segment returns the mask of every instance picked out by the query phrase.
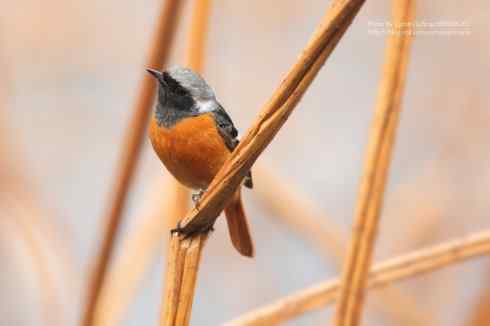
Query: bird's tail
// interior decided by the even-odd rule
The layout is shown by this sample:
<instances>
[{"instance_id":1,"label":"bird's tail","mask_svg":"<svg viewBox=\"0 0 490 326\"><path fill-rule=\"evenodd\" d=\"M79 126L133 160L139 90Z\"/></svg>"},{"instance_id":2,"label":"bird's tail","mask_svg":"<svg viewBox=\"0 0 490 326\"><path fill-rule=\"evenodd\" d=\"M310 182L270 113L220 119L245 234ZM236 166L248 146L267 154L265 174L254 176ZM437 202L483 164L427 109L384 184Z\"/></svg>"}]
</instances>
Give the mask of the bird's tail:
<instances>
[{"instance_id":1,"label":"bird's tail","mask_svg":"<svg viewBox=\"0 0 490 326\"><path fill-rule=\"evenodd\" d=\"M254 257L254 246L252 240L241 197L241 190L238 189L224 210L228 226L228 228L231 240L235 248L243 255L249 257Z\"/></svg>"}]
</instances>

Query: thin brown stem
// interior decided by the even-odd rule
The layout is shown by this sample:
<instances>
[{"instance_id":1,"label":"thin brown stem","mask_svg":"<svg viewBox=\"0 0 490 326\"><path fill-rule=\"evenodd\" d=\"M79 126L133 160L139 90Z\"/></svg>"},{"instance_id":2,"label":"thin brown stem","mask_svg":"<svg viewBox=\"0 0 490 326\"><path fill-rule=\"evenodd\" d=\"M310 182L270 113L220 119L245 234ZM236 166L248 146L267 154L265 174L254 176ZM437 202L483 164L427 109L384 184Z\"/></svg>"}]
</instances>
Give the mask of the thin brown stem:
<instances>
[{"instance_id":1,"label":"thin brown stem","mask_svg":"<svg viewBox=\"0 0 490 326\"><path fill-rule=\"evenodd\" d=\"M490 280L488 277L488 271L487 273L486 286L482 290L479 298L476 304L472 310L470 317L466 325L471 326L485 326L490 325L490 288L488 285Z\"/></svg>"},{"instance_id":2,"label":"thin brown stem","mask_svg":"<svg viewBox=\"0 0 490 326\"><path fill-rule=\"evenodd\" d=\"M204 229L212 225L225 206L228 200L239 185L247 172L261 153L272 140L299 102L316 75L339 41L362 6L364 0L351 0L347 1L334 1L324 18L298 60L289 71L286 77L275 92L243 139L213 180L200 202L200 207L191 211L183 220L183 233L191 233Z\"/></svg>"},{"instance_id":3,"label":"thin brown stem","mask_svg":"<svg viewBox=\"0 0 490 326\"><path fill-rule=\"evenodd\" d=\"M200 259L207 235L203 234L195 238L182 240L176 235L171 236L165 280L166 287L163 296L160 323L163 326L178 325L188 325L190 321L192 306ZM192 14L190 31L187 52L187 65L196 72L201 73L204 65L206 40L208 32L208 23L210 12L211 0L195 0ZM177 194L188 193L188 191L183 190L183 186L179 184L175 180L174 191ZM181 205L177 209L181 214L176 217L181 218L185 213L182 208L188 208Z\"/></svg>"},{"instance_id":4,"label":"thin brown stem","mask_svg":"<svg viewBox=\"0 0 490 326\"><path fill-rule=\"evenodd\" d=\"M189 67L198 73L202 73L205 60L205 51L208 32L208 23L210 11L211 0L196 0L192 15L188 46L187 49L187 56L186 60Z\"/></svg>"},{"instance_id":5,"label":"thin brown stem","mask_svg":"<svg viewBox=\"0 0 490 326\"><path fill-rule=\"evenodd\" d=\"M165 326L173 325L180 326L189 324L190 320L191 311L200 259L205 240L207 239L207 234L201 234L196 237L181 240L178 235L174 234L171 237L166 274L166 287L164 293L164 299L161 312L160 325Z\"/></svg>"},{"instance_id":6,"label":"thin brown stem","mask_svg":"<svg viewBox=\"0 0 490 326\"><path fill-rule=\"evenodd\" d=\"M285 80L274 94L271 100L248 133L216 176L200 202L199 209L195 208L184 218L184 232L192 232L196 230L209 229L226 204L229 196L231 196L251 166L282 126L298 103L322 66L350 24L362 5L364 1L334 2L314 36L298 61L293 67ZM165 293L165 308L162 315L161 324L166 326L173 325L186 325L189 321L190 310L201 252L207 233L200 232L189 237L185 240L180 240L177 235L172 235L172 242L167 278L167 285ZM189 252L185 247L197 248ZM192 247L188 241L195 243ZM175 302L180 302L176 308Z\"/></svg>"},{"instance_id":7,"label":"thin brown stem","mask_svg":"<svg viewBox=\"0 0 490 326\"><path fill-rule=\"evenodd\" d=\"M86 326L93 326L94 314L101 289L104 282L108 267L113 251L114 245L121 222L124 208L129 189L136 167L143 143L144 134L148 122L155 93L155 84L150 75L145 74L141 82L140 89L133 108L133 114L126 132L114 184L110 192L109 206L101 220L106 223L103 233L102 243L96 258L94 268L91 273L85 310L82 316L81 325ZM175 28L179 15L181 4L181 0L168 0L163 4L152 42L147 63L147 67L161 68L167 61L174 36Z\"/></svg>"},{"instance_id":8,"label":"thin brown stem","mask_svg":"<svg viewBox=\"0 0 490 326\"><path fill-rule=\"evenodd\" d=\"M53 275L50 260L47 254L46 245L51 240L43 237L39 238L35 233L37 225L33 225L32 220L36 217L30 214L34 213L27 208L23 199L20 200L14 196L8 197L3 199L2 213L7 217L6 222L10 222L15 229L14 236L21 238L25 244L34 267L33 272L37 278L41 294L42 302L42 321L47 325L62 325L66 323L66 317L63 311L59 309L61 305L61 299L56 287L57 283ZM68 277L73 275L63 275ZM52 250L54 248L47 248Z\"/></svg>"},{"instance_id":9,"label":"thin brown stem","mask_svg":"<svg viewBox=\"0 0 490 326\"><path fill-rule=\"evenodd\" d=\"M273 169L259 161L254 167L253 173L256 180L260 180L254 187L253 193L261 205L265 207L270 214L266 216L277 216L280 222L290 226L291 230L312 244L314 248L319 249L320 254L327 258L333 258L336 263L345 255L344 230L338 225L318 207L304 194Z\"/></svg>"},{"instance_id":10,"label":"thin brown stem","mask_svg":"<svg viewBox=\"0 0 490 326\"><path fill-rule=\"evenodd\" d=\"M433 271L471 259L490 254L490 231L486 230L457 240L449 241L439 245L394 258L375 265L369 274L367 288L378 288L390 285L395 281L409 279L419 275ZM279 300L273 303L250 312L227 323L226 325L243 326L276 325L301 315L309 311L320 308L333 303L338 299L341 289L341 281L337 278L310 287Z\"/></svg>"},{"instance_id":11,"label":"thin brown stem","mask_svg":"<svg viewBox=\"0 0 490 326\"><path fill-rule=\"evenodd\" d=\"M295 233L301 236L321 252L325 258L330 258L339 268L346 250L347 238L344 230L311 201L306 195L301 193L298 188L288 183L283 176L279 176L276 172L262 164L255 164L254 169L254 175L256 179L261 181L256 185L254 192L261 203L271 212L279 218L282 223L288 224ZM373 306L391 318L392 324L401 325L429 325L434 324L426 314L422 313L414 298L394 287L386 289L374 298Z\"/></svg>"},{"instance_id":12,"label":"thin brown stem","mask_svg":"<svg viewBox=\"0 0 490 326\"><path fill-rule=\"evenodd\" d=\"M7 109L8 97L13 94L10 68L4 56L3 40L0 36L1 49L0 56L0 69L1 73L0 84L0 204L1 218L6 223L10 224L14 229L9 235L23 240L29 256L32 260L34 277L38 282L41 298L41 321L47 325L59 325L66 324L66 310L61 308L62 296L56 283L61 281L54 276L54 272L58 272L62 283L66 285L63 292L69 293L75 290L75 282L80 278L72 267L74 266L70 243L67 237L60 237L62 226L54 224L54 214L41 206L35 180L29 172L17 140L16 130L9 126L10 121Z\"/></svg>"},{"instance_id":13,"label":"thin brown stem","mask_svg":"<svg viewBox=\"0 0 490 326\"><path fill-rule=\"evenodd\" d=\"M189 191L178 183L172 176L168 175L164 180L159 179L150 190L147 203L142 212L132 218L142 221L128 236L123 239L121 246L121 254L114 261L113 266L110 270L107 279L102 288L99 302L96 310L95 325L103 326L120 325L128 306L134 298L138 288L138 284L143 280L145 271L147 271L161 247L162 242L167 242L167 236L169 231L188 210Z\"/></svg>"},{"instance_id":14,"label":"thin brown stem","mask_svg":"<svg viewBox=\"0 0 490 326\"><path fill-rule=\"evenodd\" d=\"M334 324L338 326L354 326L359 325L364 301L364 292L373 253L383 200L386 181L399 117L401 98L404 85L411 35L395 34L388 38L388 42L385 67L379 93L366 156L363 176L361 182L356 212L355 224L353 230L353 237L351 241L342 274L342 287L337 305ZM394 5L393 25L396 29L403 23L411 21L414 11L414 0L395 0Z\"/></svg>"}]
</instances>

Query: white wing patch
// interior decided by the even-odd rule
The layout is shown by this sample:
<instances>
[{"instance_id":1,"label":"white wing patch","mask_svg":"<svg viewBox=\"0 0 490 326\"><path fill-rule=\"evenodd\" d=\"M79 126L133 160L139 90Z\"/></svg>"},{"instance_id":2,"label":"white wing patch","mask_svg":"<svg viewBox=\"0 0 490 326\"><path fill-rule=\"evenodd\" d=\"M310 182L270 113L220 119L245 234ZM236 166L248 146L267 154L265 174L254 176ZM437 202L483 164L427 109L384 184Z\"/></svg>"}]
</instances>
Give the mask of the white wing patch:
<instances>
[{"instance_id":1,"label":"white wing patch","mask_svg":"<svg viewBox=\"0 0 490 326\"><path fill-rule=\"evenodd\" d=\"M199 113L204 113L211 112L216 108L216 104L215 101L209 100L207 101L197 101L196 106L198 107Z\"/></svg>"}]
</instances>

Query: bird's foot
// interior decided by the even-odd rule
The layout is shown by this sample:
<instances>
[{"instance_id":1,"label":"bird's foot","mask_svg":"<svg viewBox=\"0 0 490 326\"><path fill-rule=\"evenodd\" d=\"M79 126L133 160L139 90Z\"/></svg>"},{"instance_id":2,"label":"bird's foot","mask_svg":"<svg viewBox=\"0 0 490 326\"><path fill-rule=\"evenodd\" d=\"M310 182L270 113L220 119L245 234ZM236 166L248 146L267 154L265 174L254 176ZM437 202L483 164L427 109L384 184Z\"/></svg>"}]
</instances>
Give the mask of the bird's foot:
<instances>
[{"instance_id":1,"label":"bird's foot","mask_svg":"<svg viewBox=\"0 0 490 326\"><path fill-rule=\"evenodd\" d=\"M182 235L184 240L195 235L203 233L207 233L211 231L214 231L214 223L210 225L206 226L203 226L199 228L195 228L190 230L186 230L185 227L181 227L181 221L179 221L176 227L170 230L171 235L172 235L177 232L177 235Z\"/></svg>"},{"instance_id":2,"label":"bird's foot","mask_svg":"<svg viewBox=\"0 0 490 326\"><path fill-rule=\"evenodd\" d=\"M192 196L191 197L196 209L199 209L199 202L203 195L205 191L202 189L201 189L196 193L192 194Z\"/></svg>"},{"instance_id":3,"label":"bird's foot","mask_svg":"<svg viewBox=\"0 0 490 326\"><path fill-rule=\"evenodd\" d=\"M183 233L183 228L181 226L181 221L178 222L176 227L170 230L171 235L173 235L175 233L179 234Z\"/></svg>"}]
</instances>

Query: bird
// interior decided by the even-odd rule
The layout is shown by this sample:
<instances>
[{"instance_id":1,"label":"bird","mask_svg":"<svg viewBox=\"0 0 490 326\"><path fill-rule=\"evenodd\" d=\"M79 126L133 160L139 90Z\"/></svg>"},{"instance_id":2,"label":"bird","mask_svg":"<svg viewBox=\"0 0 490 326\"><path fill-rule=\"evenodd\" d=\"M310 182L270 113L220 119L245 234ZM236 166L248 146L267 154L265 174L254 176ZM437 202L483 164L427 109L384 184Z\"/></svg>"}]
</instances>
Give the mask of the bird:
<instances>
[{"instance_id":1,"label":"bird","mask_svg":"<svg viewBox=\"0 0 490 326\"><path fill-rule=\"evenodd\" d=\"M228 114L217 100L214 91L200 75L188 68L177 66L163 71L148 68L147 70L156 80L158 89L155 109L152 115L149 130L149 136L153 149L165 167L180 183L189 188L197 191L191 198L197 206L199 200L214 177L239 143L237 130ZM254 247L241 196L241 185L233 195L224 210L228 226L229 234L233 245L242 256L254 257ZM250 170L243 181L243 185L248 188L254 188Z\"/></svg>"}]
</instances>

